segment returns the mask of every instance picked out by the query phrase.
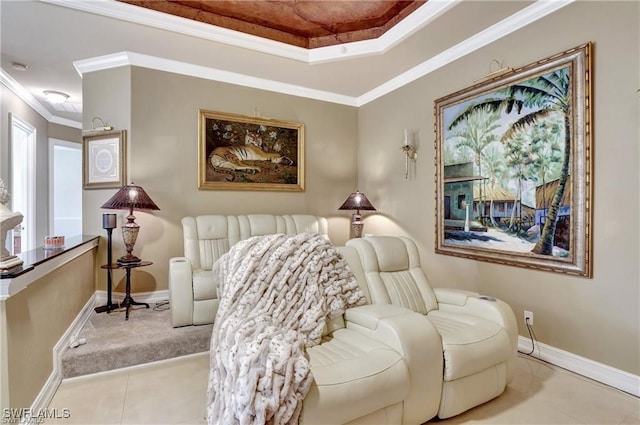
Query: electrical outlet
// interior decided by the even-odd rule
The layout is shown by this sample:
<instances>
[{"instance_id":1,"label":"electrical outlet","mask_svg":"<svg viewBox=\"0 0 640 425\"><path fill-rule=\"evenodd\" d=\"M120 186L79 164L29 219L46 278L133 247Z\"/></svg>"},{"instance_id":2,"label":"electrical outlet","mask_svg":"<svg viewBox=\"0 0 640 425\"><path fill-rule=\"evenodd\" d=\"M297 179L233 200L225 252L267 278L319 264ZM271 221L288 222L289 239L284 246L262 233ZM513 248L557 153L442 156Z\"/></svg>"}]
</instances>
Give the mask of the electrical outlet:
<instances>
[{"instance_id":1,"label":"electrical outlet","mask_svg":"<svg viewBox=\"0 0 640 425\"><path fill-rule=\"evenodd\" d=\"M524 321L525 325L528 324L532 326L533 326L533 312L525 310L524 313Z\"/></svg>"}]
</instances>

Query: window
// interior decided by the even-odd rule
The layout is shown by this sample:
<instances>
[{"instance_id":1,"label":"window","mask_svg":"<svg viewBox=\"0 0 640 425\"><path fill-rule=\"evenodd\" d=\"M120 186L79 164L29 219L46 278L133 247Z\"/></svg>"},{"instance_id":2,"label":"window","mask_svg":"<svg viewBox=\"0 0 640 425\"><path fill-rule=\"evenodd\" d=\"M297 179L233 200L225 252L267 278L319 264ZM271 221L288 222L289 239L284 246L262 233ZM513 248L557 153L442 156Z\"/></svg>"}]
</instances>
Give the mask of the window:
<instances>
[{"instance_id":1,"label":"window","mask_svg":"<svg viewBox=\"0 0 640 425\"><path fill-rule=\"evenodd\" d=\"M467 204L466 201L466 196L465 194L462 194L458 195L458 209L462 209L462 210L466 209Z\"/></svg>"}]
</instances>

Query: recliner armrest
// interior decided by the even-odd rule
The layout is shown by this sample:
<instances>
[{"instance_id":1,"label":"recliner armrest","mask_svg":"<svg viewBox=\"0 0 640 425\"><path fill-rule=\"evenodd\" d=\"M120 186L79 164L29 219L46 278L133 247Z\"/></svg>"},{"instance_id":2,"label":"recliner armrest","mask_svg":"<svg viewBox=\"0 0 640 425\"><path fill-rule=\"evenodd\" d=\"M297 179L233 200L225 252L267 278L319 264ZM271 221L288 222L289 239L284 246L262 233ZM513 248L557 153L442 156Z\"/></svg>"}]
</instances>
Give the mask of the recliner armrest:
<instances>
[{"instance_id":1,"label":"recliner armrest","mask_svg":"<svg viewBox=\"0 0 640 425\"><path fill-rule=\"evenodd\" d=\"M474 292L447 288L433 288L440 309L447 311L456 311L485 318L505 326L509 317L513 312L510 307L502 301L492 297L484 296Z\"/></svg>"},{"instance_id":2,"label":"recliner armrest","mask_svg":"<svg viewBox=\"0 0 640 425\"><path fill-rule=\"evenodd\" d=\"M478 293L470 291L447 288L433 288L438 303L446 304L450 304L460 306L464 306L469 298L472 297L476 298L481 296Z\"/></svg>"},{"instance_id":3,"label":"recliner armrest","mask_svg":"<svg viewBox=\"0 0 640 425\"><path fill-rule=\"evenodd\" d=\"M386 304L374 304L361 306L349 309L345 313L346 327L385 344L391 347L402 355L409 371L411 378L409 394L404 402L405 407L403 423L423 423L430 419L437 414L442 390L442 381L443 359L441 338L435 327L426 316L396 305Z\"/></svg>"},{"instance_id":4,"label":"recliner armrest","mask_svg":"<svg viewBox=\"0 0 640 425\"><path fill-rule=\"evenodd\" d=\"M193 324L193 307L194 302L193 291L193 274L191 261L185 257L174 257L169 259L169 278L168 278L172 323L173 327L185 326Z\"/></svg>"},{"instance_id":5,"label":"recliner armrest","mask_svg":"<svg viewBox=\"0 0 640 425\"><path fill-rule=\"evenodd\" d=\"M454 311L480 317L492 321L501 325L506 329L513 347L516 348L518 335L517 324L514 312L509 305L502 301L493 297L483 296L477 293L469 291L446 288L433 288L437 300L439 309L446 311Z\"/></svg>"},{"instance_id":6,"label":"recliner armrest","mask_svg":"<svg viewBox=\"0 0 640 425\"><path fill-rule=\"evenodd\" d=\"M412 312L409 310L400 306L389 304L370 304L348 309L345 311L345 320L371 330L376 330L382 321L386 319L401 315L405 315Z\"/></svg>"}]
</instances>

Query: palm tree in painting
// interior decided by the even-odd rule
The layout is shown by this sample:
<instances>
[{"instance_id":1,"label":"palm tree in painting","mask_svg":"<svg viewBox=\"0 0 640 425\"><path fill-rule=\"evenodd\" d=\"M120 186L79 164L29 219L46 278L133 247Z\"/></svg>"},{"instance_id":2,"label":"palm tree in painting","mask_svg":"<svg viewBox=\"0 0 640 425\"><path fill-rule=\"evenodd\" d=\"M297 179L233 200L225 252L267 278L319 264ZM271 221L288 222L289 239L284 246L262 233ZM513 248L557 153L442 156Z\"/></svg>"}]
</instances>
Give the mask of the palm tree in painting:
<instances>
[{"instance_id":1,"label":"palm tree in painting","mask_svg":"<svg viewBox=\"0 0 640 425\"><path fill-rule=\"evenodd\" d=\"M461 125L452 132L452 137L458 138L456 148L466 148L474 153L474 161L479 176L482 176L482 166L483 152L488 145L499 140L495 131L500 127L499 120L499 112L486 108L478 108L466 116L464 122L465 125ZM480 188L479 205L479 213L480 217L484 217L484 180L482 180ZM452 129L453 125L448 128Z\"/></svg>"},{"instance_id":2,"label":"palm tree in painting","mask_svg":"<svg viewBox=\"0 0 640 425\"><path fill-rule=\"evenodd\" d=\"M563 121L564 142L562 164L558 185L550 206L547 217L542 230L540 238L532 250L535 254L552 255L555 230L560 204L564 194L570 171L571 141L571 93L569 68L565 67L547 74L541 75L522 82L516 83L504 89L497 91L495 97L483 99L469 106L452 121L448 128L452 128L464 121L478 110L488 110L510 114L514 112L520 114L525 110L524 115L511 124L500 140L506 142L516 137L519 133L528 131L554 114L560 114Z\"/></svg>"},{"instance_id":3,"label":"palm tree in painting","mask_svg":"<svg viewBox=\"0 0 640 425\"><path fill-rule=\"evenodd\" d=\"M519 214L521 220L523 183L528 180L533 180L535 176L531 166L531 158L528 154L529 141L525 134L519 134L506 142L506 148L505 159L511 173L511 177L517 181L517 193L515 202L511 212L509 230L514 230L514 226L519 233L522 226L516 226L516 210Z\"/></svg>"},{"instance_id":4,"label":"palm tree in painting","mask_svg":"<svg viewBox=\"0 0 640 425\"><path fill-rule=\"evenodd\" d=\"M546 204L547 197L545 193L547 182L558 178L559 170L562 161L561 140L562 135L561 124L558 120L549 123L545 122L535 127L531 135L531 139L528 156L542 191L541 198L543 205L537 205L545 210L548 206Z\"/></svg>"},{"instance_id":5,"label":"palm tree in painting","mask_svg":"<svg viewBox=\"0 0 640 425\"><path fill-rule=\"evenodd\" d=\"M485 168L489 179L489 201L490 205L489 210L489 220L494 227L498 226L494 217L494 194L496 190L496 186L498 182L505 173L505 166L504 159L502 155L495 146L495 144L485 152L484 157Z\"/></svg>"}]
</instances>

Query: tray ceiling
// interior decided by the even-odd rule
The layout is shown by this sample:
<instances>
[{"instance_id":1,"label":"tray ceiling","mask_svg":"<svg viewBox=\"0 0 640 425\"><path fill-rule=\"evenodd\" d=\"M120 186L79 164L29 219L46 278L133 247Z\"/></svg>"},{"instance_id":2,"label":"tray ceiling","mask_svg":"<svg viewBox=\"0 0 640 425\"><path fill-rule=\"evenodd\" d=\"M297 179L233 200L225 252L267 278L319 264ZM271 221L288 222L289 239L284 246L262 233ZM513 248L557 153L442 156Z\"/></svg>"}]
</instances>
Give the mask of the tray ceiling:
<instances>
[{"instance_id":1,"label":"tray ceiling","mask_svg":"<svg viewBox=\"0 0 640 425\"><path fill-rule=\"evenodd\" d=\"M363 0L359 1L339 0L306 1L294 0L263 1L240 0L219 0L215 1L199 0L118 0L125 3L197 21L304 48L316 48L377 38L383 34L423 4L426 0L397 1L393 0Z\"/></svg>"}]
</instances>

